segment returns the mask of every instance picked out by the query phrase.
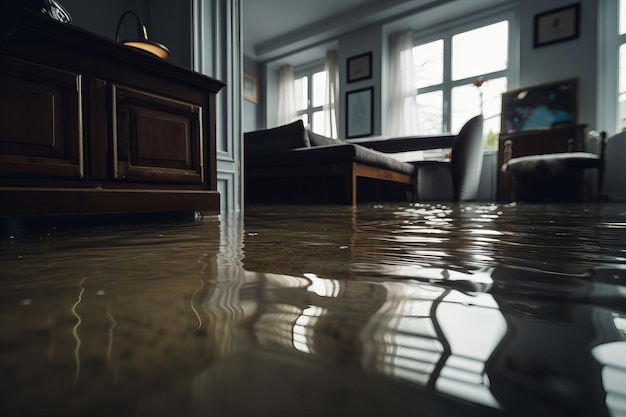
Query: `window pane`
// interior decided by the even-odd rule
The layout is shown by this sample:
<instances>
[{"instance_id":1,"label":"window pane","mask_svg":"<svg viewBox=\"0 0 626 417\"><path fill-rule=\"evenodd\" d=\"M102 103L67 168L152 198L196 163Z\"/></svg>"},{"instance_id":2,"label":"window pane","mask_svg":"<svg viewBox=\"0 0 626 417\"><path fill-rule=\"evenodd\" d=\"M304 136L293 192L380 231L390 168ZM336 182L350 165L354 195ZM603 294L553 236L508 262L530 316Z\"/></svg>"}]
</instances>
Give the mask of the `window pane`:
<instances>
[{"instance_id":1,"label":"window pane","mask_svg":"<svg viewBox=\"0 0 626 417\"><path fill-rule=\"evenodd\" d=\"M452 39L452 79L456 80L483 75L488 73L505 70L508 64L508 20L455 35Z\"/></svg>"},{"instance_id":2,"label":"window pane","mask_svg":"<svg viewBox=\"0 0 626 417\"><path fill-rule=\"evenodd\" d=\"M318 107L323 106L326 102L326 80L327 76L326 71L318 72L313 75L312 96L313 107Z\"/></svg>"},{"instance_id":3,"label":"window pane","mask_svg":"<svg viewBox=\"0 0 626 417\"><path fill-rule=\"evenodd\" d=\"M417 89L443 83L444 51L444 43L442 39L416 46L412 49L413 55L413 61L415 66Z\"/></svg>"},{"instance_id":4,"label":"window pane","mask_svg":"<svg viewBox=\"0 0 626 417\"><path fill-rule=\"evenodd\" d=\"M619 34L623 34L626 33L626 0L620 0L619 7Z\"/></svg>"},{"instance_id":5,"label":"window pane","mask_svg":"<svg viewBox=\"0 0 626 417\"><path fill-rule=\"evenodd\" d=\"M429 93L417 94L418 112L417 116L418 120L418 134L422 135L435 134L439 134L443 133L443 91L435 91Z\"/></svg>"},{"instance_id":6,"label":"window pane","mask_svg":"<svg viewBox=\"0 0 626 417\"><path fill-rule=\"evenodd\" d=\"M497 149L497 139L498 135L501 130L501 122L502 100L501 96L507 89L507 77L497 78L498 79L489 80L483 84L483 110L484 120L483 131L486 136L484 145L488 149Z\"/></svg>"},{"instance_id":7,"label":"window pane","mask_svg":"<svg viewBox=\"0 0 626 417\"><path fill-rule=\"evenodd\" d=\"M507 90L507 78L504 77L487 80L481 87L483 94L483 113L485 118L488 119L501 114L502 99L501 95ZM499 132L499 127L495 132Z\"/></svg>"},{"instance_id":8,"label":"window pane","mask_svg":"<svg viewBox=\"0 0 626 417\"><path fill-rule=\"evenodd\" d=\"M308 118L308 114L304 113L298 116L298 118L302 120L305 127L306 128L310 128Z\"/></svg>"},{"instance_id":9,"label":"window pane","mask_svg":"<svg viewBox=\"0 0 626 417\"><path fill-rule=\"evenodd\" d=\"M326 136L330 136L329 128L329 124L327 121L329 117L329 112L326 110L322 111L318 111L313 113L313 122L312 131L315 133Z\"/></svg>"},{"instance_id":10,"label":"window pane","mask_svg":"<svg viewBox=\"0 0 626 417\"><path fill-rule=\"evenodd\" d=\"M480 96L478 88L471 84L453 88L451 96L451 122L450 133L458 133L464 124L471 118L476 115L480 114Z\"/></svg>"},{"instance_id":11,"label":"window pane","mask_svg":"<svg viewBox=\"0 0 626 417\"><path fill-rule=\"evenodd\" d=\"M501 94L507 90L507 77L502 77L485 81L479 88L472 84L457 87L452 90L451 117L451 132L457 133L467 120L481 112L481 91L482 93L482 111L485 121L499 116L501 112ZM499 132L499 128L493 132Z\"/></svg>"},{"instance_id":12,"label":"window pane","mask_svg":"<svg viewBox=\"0 0 626 417\"><path fill-rule=\"evenodd\" d=\"M305 77L297 78L294 82L295 86L295 90L296 110L303 110L307 109L308 105L308 76L303 76Z\"/></svg>"},{"instance_id":13,"label":"window pane","mask_svg":"<svg viewBox=\"0 0 626 417\"><path fill-rule=\"evenodd\" d=\"M622 44L619 49L619 126L620 130L624 130L626 127L626 44Z\"/></svg>"}]
</instances>

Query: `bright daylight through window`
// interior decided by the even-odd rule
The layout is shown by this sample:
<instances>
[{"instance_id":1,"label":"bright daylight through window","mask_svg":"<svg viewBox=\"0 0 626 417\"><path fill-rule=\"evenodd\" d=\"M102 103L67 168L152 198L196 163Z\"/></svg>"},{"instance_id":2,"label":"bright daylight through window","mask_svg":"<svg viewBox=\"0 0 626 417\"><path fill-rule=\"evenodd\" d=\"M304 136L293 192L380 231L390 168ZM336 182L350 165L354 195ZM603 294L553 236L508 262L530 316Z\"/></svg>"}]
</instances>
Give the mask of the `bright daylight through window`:
<instances>
[{"instance_id":1,"label":"bright daylight through window","mask_svg":"<svg viewBox=\"0 0 626 417\"><path fill-rule=\"evenodd\" d=\"M621 131L626 130L626 0L619 0L619 32L618 36L619 52L619 92L618 103L619 115L618 113L619 121L618 130Z\"/></svg>"},{"instance_id":2,"label":"bright daylight through window","mask_svg":"<svg viewBox=\"0 0 626 417\"><path fill-rule=\"evenodd\" d=\"M482 112L485 119L484 126L487 147L495 148L497 135L500 130L501 94L507 90L509 62L509 21L504 20L462 32L445 32L418 42L413 49L413 59L416 72L419 134L427 135L448 132L456 133L473 116Z\"/></svg>"},{"instance_id":3,"label":"bright daylight through window","mask_svg":"<svg viewBox=\"0 0 626 417\"><path fill-rule=\"evenodd\" d=\"M302 119L305 126L308 126L313 132L330 137L330 131L328 110L324 108L327 102L326 91L326 82L327 74L323 67L317 67L297 72L295 79L296 99L296 107L298 118Z\"/></svg>"}]
</instances>

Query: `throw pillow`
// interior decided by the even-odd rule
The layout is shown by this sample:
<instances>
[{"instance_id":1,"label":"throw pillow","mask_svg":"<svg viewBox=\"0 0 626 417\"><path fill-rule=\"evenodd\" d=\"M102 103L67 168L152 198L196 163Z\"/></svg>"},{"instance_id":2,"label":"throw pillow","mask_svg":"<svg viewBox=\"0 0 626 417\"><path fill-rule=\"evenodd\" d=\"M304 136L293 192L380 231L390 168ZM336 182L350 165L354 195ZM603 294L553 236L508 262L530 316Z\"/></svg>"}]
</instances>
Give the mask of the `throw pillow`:
<instances>
[{"instance_id":1,"label":"throw pillow","mask_svg":"<svg viewBox=\"0 0 626 417\"><path fill-rule=\"evenodd\" d=\"M333 145L341 143L341 141L318 134L313 132L309 130L307 130L309 139L312 146Z\"/></svg>"}]
</instances>

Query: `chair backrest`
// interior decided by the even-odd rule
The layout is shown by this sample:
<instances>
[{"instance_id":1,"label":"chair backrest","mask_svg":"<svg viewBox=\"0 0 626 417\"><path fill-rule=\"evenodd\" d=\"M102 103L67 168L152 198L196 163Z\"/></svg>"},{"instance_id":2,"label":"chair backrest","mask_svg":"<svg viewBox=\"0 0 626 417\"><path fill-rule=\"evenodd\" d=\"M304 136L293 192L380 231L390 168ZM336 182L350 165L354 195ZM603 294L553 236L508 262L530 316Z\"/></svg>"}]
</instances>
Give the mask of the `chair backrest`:
<instances>
[{"instance_id":1,"label":"chair backrest","mask_svg":"<svg viewBox=\"0 0 626 417\"><path fill-rule=\"evenodd\" d=\"M482 168L483 154L483 117L480 115L474 117L467 122L455 138L452 145L451 169L453 184L453 197L454 201L470 201L475 200L477 196Z\"/></svg>"}]
</instances>

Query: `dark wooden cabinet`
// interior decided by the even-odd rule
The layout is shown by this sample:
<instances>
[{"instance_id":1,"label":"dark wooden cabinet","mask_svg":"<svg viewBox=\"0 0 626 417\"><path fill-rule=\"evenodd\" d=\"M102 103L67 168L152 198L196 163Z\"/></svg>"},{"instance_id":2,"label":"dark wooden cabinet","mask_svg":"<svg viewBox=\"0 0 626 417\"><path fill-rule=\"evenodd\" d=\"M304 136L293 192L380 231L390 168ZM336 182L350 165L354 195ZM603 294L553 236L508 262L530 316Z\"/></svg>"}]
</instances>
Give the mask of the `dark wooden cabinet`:
<instances>
[{"instance_id":1,"label":"dark wooden cabinet","mask_svg":"<svg viewBox=\"0 0 626 417\"><path fill-rule=\"evenodd\" d=\"M224 84L217 80L174 65L134 49L123 46L74 26L6 6L0 6L3 21L0 25L0 39L0 216L176 211L199 211L216 214L219 210L216 171L216 152L215 97Z\"/></svg>"},{"instance_id":2,"label":"dark wooden cabinet","mask_svg":"<svg viewBox=\"0 0 626 417\"><path fill-rule=\"evenodd\" d=\"M499 138L498 159L498 201L507 202L511 200L511 185L509 175L501 169L504 163L512 158L524 156L584 150L585 129L586 125L573 125L543 130L527 131L508 134L501 134Z\"/></svg>"}]
</instances>

